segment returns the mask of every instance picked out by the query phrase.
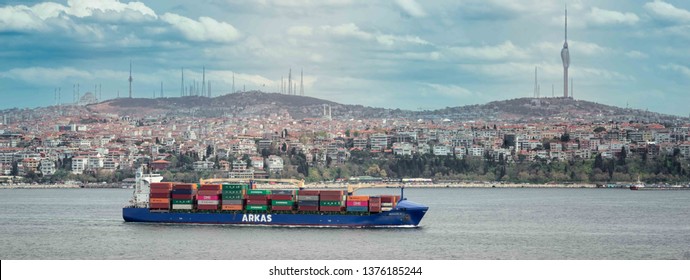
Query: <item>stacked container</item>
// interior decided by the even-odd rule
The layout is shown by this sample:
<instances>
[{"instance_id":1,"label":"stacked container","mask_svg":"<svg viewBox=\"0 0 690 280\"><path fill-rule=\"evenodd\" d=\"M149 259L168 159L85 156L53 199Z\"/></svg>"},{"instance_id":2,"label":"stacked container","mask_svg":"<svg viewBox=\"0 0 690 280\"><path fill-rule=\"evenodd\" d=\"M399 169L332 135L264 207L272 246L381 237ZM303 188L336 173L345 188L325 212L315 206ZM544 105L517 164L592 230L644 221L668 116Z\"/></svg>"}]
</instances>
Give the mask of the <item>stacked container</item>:
<instances>
[{"instance_id":1,"label":"stacked container","mask_svg":"<svg viewBox=\"0 0 690 280\"><path fill-rule=\"evenodd\" d=\"M347 211L350 212L365 212L369 211L369 196L349 196L348 195L346 204L347 206Z\"/></svg>"},{"instance_id":2,"label":"stacked container","mask_svg":"<svg viewBox=\"0 0 690 280\"><path fill-rule=\"evenodd\" d=\"M381 211L390 211L397 203L400 197L399 196L389 195L382 195L381 198Z\"/></svg>"},{"instance_id":3,"label":"stacked container","mask_svg":"<svg viewBox=\"0 0 690 280\"><path fill-rule=\"evenodd\" d=\"M246 204L245 209L255 211L268 211L269 199L271 194L270 190L251 189L247 191L246 200Z\"/></svg>"},{"instance_id":4,"label":"stacked container","mask_svg":"<svg viewBox=\"0 0 690 280\"><path fill-rule=\"evenodd\" d=\"M294 209L294 191L290 190L271 190L271 209L274 211L290 211Z\"/></svg>"},{"instance_id":5,"label":"stacked container","mask_svg":"<svg viewBox=\"0 0 690 280\"><path fill-rule=\"evenodd\" d=\"M318 211L319 207L319 198L320 190L300 190L297 192L298 196L298 211Z\"/></svg>"},{"instance_id":6,"label":"stacked container","mask_svg":"<svg viewBox=\"0 0 690 280\"><path fill-rule=\"evenodd\" d=\"M172 189L171 195L172 201L172 210L192 210L194 207L194 201L197 190L197 184L178 183L174 183Z\"/></svg>"},{"instance_id":7,"label":"stacked container","mask_svg":"<svg viewBox=\"0 0 690 280\"><path fill-rule=\"evenodd\" d=\"M381 197L370 197L369 200L369 212L376 213L378 213L382 211Z\"/></svg>"},{"instance_id":8,"label":"stacked container","mask_svg":"<svg viewBox=\"0 0 690 280\"><path fill-rule=\"evenodd\" d=\"M243 210L243 201L246 190L250 187L246 184L222 184L221 203L221 209L228 211L239 211Z\"/></svg>"},{"instance_id":9,"label":"stacked container","mask_svg":"<svg viewBox=\"0 0 690 280\"><path fill-rule=\"evenodd\" d=\"M321 190L319 196L320 201L319 204L319 210L325 212L340 212L344 210L344 205L345 205L344 201L345 197L344 195L344 191L340 190Z\"/></svg>"},{"instance_id":10,"label":"stacked container","mask_svg":"<svg viewBox=\"0 0 690 280\"><path fill-rule=\"evenodd\" d=\"M205 184L201 185L197 194L197 210L218 210L220 203L220 198L222 187L222 185L218 184Z\"/></svg>"},{"instance_id":11,"label":"stacked container","mask_svg":"<svg viewBox=\"0 0 690 280\"><path fill-rule=\"evenodd\" d=\"M171 183L150 183L149 206L150 209L161 210L170 210L170 191L172 190L173 184Z\"/></svg>"}]
</instances>

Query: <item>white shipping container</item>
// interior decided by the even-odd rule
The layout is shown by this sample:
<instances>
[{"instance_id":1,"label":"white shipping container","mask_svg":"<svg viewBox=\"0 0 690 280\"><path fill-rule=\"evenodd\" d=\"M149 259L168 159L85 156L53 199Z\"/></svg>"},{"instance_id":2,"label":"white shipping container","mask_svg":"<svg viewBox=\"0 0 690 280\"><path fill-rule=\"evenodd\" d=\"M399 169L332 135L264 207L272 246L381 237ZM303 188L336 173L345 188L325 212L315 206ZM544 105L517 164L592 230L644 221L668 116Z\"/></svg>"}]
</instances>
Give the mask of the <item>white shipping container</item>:
<instances>
[{"instance_id":1,"label":"white shipping container","mask_svg":"<svg viewBox=\"0 0 690 280\"><path fill-rule=\"evenodd\" d=\"M202 205L217 205L219 204L219 200L199 200L198 199L197 204Z\"/></svg>"},{"instance_id":2,"label":"white shipping container","mask_svg":"<svg viewBox=\"0 0 690 280\"><path fill-rule=\"evenodd\" d=\"M193 209L193 205L191 204L172 204L172 209L175 210L191 210Z\"/></svg>"}]
</instances>

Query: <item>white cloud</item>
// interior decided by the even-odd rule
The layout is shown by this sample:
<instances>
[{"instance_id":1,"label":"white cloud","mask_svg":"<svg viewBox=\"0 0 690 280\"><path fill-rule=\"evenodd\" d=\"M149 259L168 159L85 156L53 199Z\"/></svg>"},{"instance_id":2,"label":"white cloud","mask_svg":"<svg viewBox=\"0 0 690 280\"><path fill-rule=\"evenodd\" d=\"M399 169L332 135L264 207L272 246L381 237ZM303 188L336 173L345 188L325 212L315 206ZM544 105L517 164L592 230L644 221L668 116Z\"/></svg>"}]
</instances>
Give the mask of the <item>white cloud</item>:
<instances>
[{"instance_id":1,"label":"white cloud","mask_svg":"<svg viewBox=\"0 0 690 280\"><path fill-rule=\"evenodd\" d=\"M197 41L202 42L206 41L217 42L231 42L240 38L240 34L238 30L229 23L216 21L215 19L201 16L198 21L186 17L171 13L166 13L160 17L164 21L170 24L184 35L184 37L192 41Z\"/></svg>"},{"instance_id":2,"label":"white cloud","mask_svg":"<svg viewBox=\"0 0 690 280\"><path fill-rule=\"evenodd\" d=\"M590 12L586 15L588 22L597 25L634 25L639 21L639 17L633 13L624 13L616 11L612 11L593 7Z\"/></svg>"},{"instance_id":3,"label":"white cloud","mask_svg":"<svg viewBox=\"0 0 690 280\"><path fill-rule=\"evenodd\" d=\"M430 83L424 84L432 89L436 93L449 97L460 98L464 98L473 96L473 92L467 89L460 86L454 85L446 85Z\"/></svg>"},{"instance_id":4,"label":"white cloud","mask_svg":"<svg viewBox=\"0 0 690 280\"><path fill-rule=\"evenodd\" d=\"M346 23L348 24L343 24L335 26L328 25L320 26L321 30L328 34L340 37L351 37L356 38L362 40L369 40L373 38L372 34L365 32L359 29L357 25L353 23Z\"/></svg>"},{"instance_id":5,"label":"white cloud","mask_svg":"<svg viewBox=\"0 0 690 280\"><path fill-rule=\"evenodd\" d=\"M449 48L449 53L453 56L462 59L493 60L518 59L527 57L527 53L523 50L514 45L511 41L505 41L504 43L497 45L476 47L472 46L460 47L453 47Z\"/></svg>"},{"instance_id":6,"label":"white cloud","mask_svg":"<svg viewBox=\"0 0 690 280\"><path fill-rule=\"evenodd\" d=\"M0 8L0 31L39 31L47 29L47 27L41 18L28 7L19 5L21 6L8 6Z\"/></svg>"},{"instance_id":7,"label":"white cloud","mask_svg":"<svg viewBox=\"0 0 690 280\"><path fill-rule=\"evenodd\" d=\"M300 36L311 36L313 32L313 28L308 26L294 26L288 29L288 33L289 35Z\"/></svg>"},{"instance_id":8,"label":"white cloud","mask_svg":"<svg viewBox=\"0 0 690 280\"><path fill-rule=\"evenodd\" d=\"M156 13L142 2L134 2L122 3L117 0L103 0L99 1L83 0L69 0L68 3L67 13L81 18L86 17L93 17L107 21L120 22L120 21L129 22L137 22L156 19L157 17Z\"/></svg>"},{"instance_id":9,"label":"white cloud","mask_svg":"<svg viewBox=\"0 0 690 280\"><path fill-rule=\"evenodd\" d=\"M656 0L653 2L647 2L644 6L649 12L652 16L658 19L666 21L670 21L680 23L686 23L690 22L690 11L678 8L671 4L660 0Z\"/></svg>"},{"instance_id":10,"label":"white cloud","mask_svg":"<svg viewBox=\"0 0 690 280\"><path fill-rule=\"evenodd\" d=\"M626 54L627 57L637 59L644 59L649 57L648 55L639 51L638 51L632 50L634 51L628 51Z\"/></svg>"},{"instance_id":11,"label":"white cloud","mask_svg":"<svg viewBox=\"0 0 690 280\"><path fill-rule=\"evenodd\" d=\"M676 64L668 64L660 66L661 69L669 71L674 71L682 74L689 78L690 78L690 68L687 67L682 65Z\"/></svg>"},{"instance_id":12,"label":"white cloud","mask_svg":"<svg viewBox=\"0 0 690 280\"><path fill-rule=\"evenodd\" d=\"M413 17L417 18L424 17L427 15L423 8L414 0L396 0L396 4L407 14Z\"/></svg>"},{"instance_id":13,"label":"white cloud","mask_svg":"<svg viewBox=\"0 0 690 280\"><path fill-rule=\"evenodd\" d=\"M404 36L378 33L372 33L361 30L355 23L347 23L335 26L325 25L320 27L320 31L331 36L347 38L354 38L365 41L375 41L381 45L389 47L394 45L397 43L413 44L426 45L430 44L428 41L424 40L417 36L405 35Z\"/></svg>"},{"instance_id":14,"label":"white cloud","mask_svg":"<svg viewBox=\"0 0 690 280\"><path fill-rule=\"evenodd\" d=\"M289 8L298 8L321 7L339 7L351 5L354 2L351 0L259 0L257 1L251 0L262 6L286 7Z\"/></svg>"}]
</instances>

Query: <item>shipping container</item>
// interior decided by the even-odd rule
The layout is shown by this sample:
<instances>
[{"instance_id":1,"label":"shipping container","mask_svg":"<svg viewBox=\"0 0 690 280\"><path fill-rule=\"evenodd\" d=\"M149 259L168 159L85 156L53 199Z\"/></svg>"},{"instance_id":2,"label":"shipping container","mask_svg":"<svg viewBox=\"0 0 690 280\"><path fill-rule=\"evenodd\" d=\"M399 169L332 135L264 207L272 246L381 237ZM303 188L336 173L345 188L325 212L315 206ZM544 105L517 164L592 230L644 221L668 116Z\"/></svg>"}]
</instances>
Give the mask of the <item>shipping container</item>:
<instances>
[{"instance_id":1,"label":"shipping container","mask_svg":"<svg viewBox=\"0 0 690 280\"><path fill-rule=\"evenodd\" d=\"M149 202L152 203L168 203L171 201L167 198L150 198Z\"/></svg>"},{"instance_id":2,"label":"shipping container","mask_svg":"<svg viewBox=\"0 0 690 280\"><path fill-rule=\"evenodd\" d=\"M168 193L152 193L148 196L151 198L170 198L170 194Z\"/></svg>"},{"instance_id":3,"label":"shipping container","mask_svg":"<svg viewBox=\"0 0 690 280\"><path fill-rule=\"evenodd\" d=\"M248 184L226 183L227 184L222 184L222 189L225 190L235 190L248 189L249 187L249 185Z\"/></svg>"},{"instance_id":4,"label":"shipping container","mask_svg":"<svg viewBox=\"0 0 690 280\"><path fill-rule=\"evenodd\" d=\"M271 197L271 199L276 200L294 200L294 196L290 195L280 195L272 194Z\"/></svg>"},{"instance_id":5,"label":"shipping container","mask_svg":"<svg viewBox=\"0 0 690 280\"><path fill-rule=\"evenodd\" d=\"M171 194L195 194L196 192L195 190L191 189L173 189L171 192Z\"/></svg>"},{"instance_id":6,"label":"shipping container","mask_svg":"<svg viewBox=\"0 0 690 280\"><path fill-rule=\"evenodd\" d=\"M300 201L299 200L298 205L302 206L300 205L309 206L319 206L319 201Z\"/></svg>"},{"instance_id":7,"label":"shipping container","mask_svg":"<svg viewBox=\"0 0 690 280\"><path fill-rule=\"evenodd\" d=\"M342 195L322 195L324 194L320 195L320 200L323 201L343 201L345 197Z\"/></svg>"},{"instance_id":8,"label":"shipping container","mask_svg":"<svg viewBox=\"0 0 690 280\"><path fill-rule=\"evenodd\" d=\"M197 188L197 184L179 183L177 183L173 185L173 190L179 190L183 189L188 190L196 190Z\"/></svg>"},{"instance_id":9,"label":"shipping container","mask_svg":"<svg viewBox=\"0 0 690 280\"><path fill-rule=\"evenodd\" d=\"M381 203L382 207L393 207L393 203L389 202L383 202Z\"/></svg>"},{"instance_id":10,"label":"shipping container","mask_svg":"<svg viewBox=\"0 0 690 280\"><path fill-rule=\"evenodd\" d=\"M320 192L319 190L298 190L297 193L298 195L303 196L317 196L321 193Z\"/></svg>"},{"instance_id":11,"label":"shipping container","mask_svg":"<svg viewBox=\"0 0 690 280\"><path fill-rule=\"evenodd\" d=\"M265 211L269 208L268 207L267 205L246 205L245 209L247 210L258 211Z\"/></svg>"},{"instance_id":12,"label":"shipping container","mask_svg":"<svg viewBox=\"0 0 690 280\"><path fill-rule=\"evenodd\" d=\"M366 212L368 211L368 207L366 206L348 206L346 210L350 212Z\"/></svg>"},{"instance_id":13,"label":"shipping container","mask_svg":"<svg viewBox=\"0 0 690 280\"><path fill-rule=\"evenodd\" d=\"M221 191L207 190L199 190L198 192L197 190L197 195L200 196L216 196L222 193L219 192Z\"/></svg>"},{"instance_id":14,"label":"shipping container","mask_svg":"<svg viewBox=\"0 0 690 280\"><path fill-rule=\"evenodd\" d=\"M222 200L221 204L222 203L224 205L243 205L243 200Z\"/></svg>"},{"instance_id":15,"label":"shipping container","mask_svg":"<svg viewBox=\"0 0 690 280\"><path fill-rule=\"evenodd\" d=\"M189 204L174 204L173 206L172 204L172 209L175 210L191 210L193 209L193 205Z\"/></svg>"},{"instance_id":16,"label":"shipping container","mask_svg":"<svg viewBox=\"0 0 690 280\"><path fill-rule=\"evenodd\" d=\"M247 205L268 205L268 202L270 202L266 199L260 200L262 199L247 199L246 202Z\"/></svg>"},{"instance_id":17,"label":"shipping container","mask_svg":"<svg viewBox=\"0 0 690 280\"><path fill-rule=\"evenodd\" d=\"M348 200L346 203L347 206L361 206L368 207L369 204L368 201L354 201Z\"/></svg>"},{"instance_id":18,"label":"shipping container","mask_svg":"<svg viewBox=\"0 0 690 280\"><path fill-rule=\"evenodd\" d=\"M168 194L172 191L171 190L165 189L152 189L151 188L150 193L163 193Z\"/></svg>"},{"instance_id":19,"label":"shipping container","mask_svg":"<svg viewBox=\"0 0 690 280\"><path fill-rule=\"evenodd\" d=\"M150 188L153 189L172 189L173 185L173 183L171 182L154 182L150 183Z\"/></svg>"},{"instance_id":20,"label":"shipping container","mask_svg":"<svg viewBox=\"0 0 690 280\"><path fill-rule=\"evenodd\" d=\"M195 202L192 200L183 200L173 199L172 202L174 204L192 204Z\"/></svg>"},{"instance_id":21,"label":"shipping container","mask_svg":"<svg viewBox=\"0 0 690 280\"><path fill-rule=\"evenodd\" d=\"M391 211L392 209L392 207L383 207L382 206L381 211Z\"/></svg>"},{"instance_id":22,"label":"shipping container","mask_svg":"<svg viewBox=\"0 0 690 280\"><path fill-rule=\"evenodd\" d=\"M191 200L194 199L195 196L191 194L172 194L171 197L173 199L187 199Z\"/></svg>"},{"instance_id":23,"label":"shipping container","mask_svg":"<svg viewBox=\"0 0 690 280\"><path fill-rule=\"evenodd\" d=\"M312 195L308 196L306 195L299 195L298 197L298 201L317 201L319 200L319 196L317 195Z\"/></svg>"},{"instance_id":24,"label":"shipping container","mask_svg":"<svg viewBox=\"0 0 690 280\"><path fill-rule=\"evenodd\" d=\"M267 195L247 195L246 198L249 199L261 200L265 200L269 199L269 196Z\"/></svg>"},{"instance_id":25,"label":"shipping container","mask_svg":"<svg viewBox=\"0 0 690 280\"><path fill-rule=\"evenodd\" d=\"M290 206L294 205L294 201L290 200L272 200L271 203L272 206Z\"/></svg>"},{"instance_id":26,"label":"shipping container","mask_svg":"<svg viewBox=\"0 0 690 280\"><path fill-rule=\"evenodd\" d=\"M266 195L266 196L271 194L271 190L254 189L250 189L245 193L248 195Z\"/></svg>"},{"instance_id":27,"label":"shipping container","mask_svg":"<svg viewBox=\"0 0 690 280\"><path fill-rule=\"evenodd\" d=\"M197 199L200 200L218 200L219 198L219 196L215 195L203 195L197 194Z\"/></svg>"},{"instance_id":28,"label":"shipping container","mask_svg":"<svg viewBox=\"0 0 690 280\"><path fill-rule=\"evenodd\" d=\"M223 195L220 197L224 200L240 200L244 198L242 195Z\"/></svg>"},{"instance_id":29,"label":"shipping container","mask_svg":"<svg viewBox=\"0 0 690 280\"><path fill-rule=\"evenodd\" d=\"M234 211L238 211L243 210L243 205L239 204L241 205L223 205L221 206L221 210Z\"/></svg>"},{"instance_id":30,"label":"shipping container","mask_svg":"<svg viewBox=\"0 0 690 280\"><path fill-rule=\"evenodd\" d=\"M345 210L345 208L341 206L321 206L319 207L320 211L329 212L340 212Z\"/></svg>"},{"instance_id":31,"label":"shipping container","mask_svg":"<svg viewBox=\"0 0 690 280\"><path fill-rule=\"evenodd\" d=\"M367 201L369 200L369 196L348 196L347 199L349 201Z\"/></svg>"},{"instance_id":32,"label":"shipping container","mask_svg":"<svg viewBox=\"0 0 690 280\"><path fill-rule=\"evenodd\" d=\"M219 200L197 200L197 205L218 205L220 203Z\"/></svg>"},{"instance_id":33,"label":"shipping container","mask_svg":"<svg viewBox=\"0 0 690 280\"><path fill-rule=\"evenodd\" d=\"M199 204L201 205L197 205L197 209L200 210L218 210L219 206L217 205L213 205Z\"/></svg>"},{"instance_id":34,"label":"shipping container","mask_svg":"<svg viewBox=\"0 0 690 280\"><path fill-rule=\"evenodd\" d=\"M206 190L215 191L219 191L222 189L222 185L218 184L202 184L199 188L199 190Z\"/></svg>"},{"instance_id":35,"label":"shipping container","mask_svg":"<svg viewBox=\"0 0 690 280\"><path fill-rule=\"evenodd\" d=\"M322 201L324 200L320 201L320 206L341 206L343 205L342 201Z\"/></svg>"},{"instance_id":36,"label":"shipping container","mask_svg":"<svg viewBox=\"0 0 690 280\"><path fill-rule=\"evenodd\" d=\"M244 191L242 190L222 190L222 194L235 195L243 195L244 193Z\"/></svg>"},{"instance_id":37,"label":"shipping container","mask_svg":"<svg viewBox=\"0 0 690 280\"><path fill-rule=\"evenodd\" d=\"M171 206L167 203L150 203L149 206L149 208L154 209L169 209L170 207Z\"/></svg>"},{"instance_id":38,"label":"shipping container","mask_svg":"<svg viewBox=\"0 0 690 280\"><path fill-rule=\"evenodd\" d=\"M298 208L299 211L318 211L319 206L315 205L316 206L299 205Z\"/></svg>"},{"instance_id":39,"label":"shipping container","mask_svg":"<svg viewBox=\"0 0 690 280\"><path fill-rule=\"evenodd\" d=\"M271 210L276 211L290 211L294 210L293 206L284 206L274 205L276 206L271 206Z\"/></svg>"},{"instance_id":40,"label":"shipping container","mask_svg":"<svg viewBox=\"0 0 690 280\"><path fill-rule=\"evenodd\" d=\"M295 191L293 190L271 190L271 194L274 195L290 195L290 196L294 195Z\"/></svg>"}]
</instances>

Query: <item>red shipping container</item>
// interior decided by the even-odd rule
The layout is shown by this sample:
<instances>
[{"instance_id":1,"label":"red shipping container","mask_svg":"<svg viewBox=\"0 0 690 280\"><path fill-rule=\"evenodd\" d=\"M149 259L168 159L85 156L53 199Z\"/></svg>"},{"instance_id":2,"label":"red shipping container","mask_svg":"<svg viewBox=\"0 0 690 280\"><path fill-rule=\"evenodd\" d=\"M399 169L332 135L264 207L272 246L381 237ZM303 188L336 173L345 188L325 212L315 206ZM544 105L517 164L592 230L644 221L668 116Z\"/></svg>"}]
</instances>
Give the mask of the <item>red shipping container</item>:
<instances>
[{"instance_id":1,"label":"red shipping container","mask_svg":"<svg viewBox=\"0 0 690 280\"><path fill-rule=\"evenodd\" d=\"M263 200L259 199L247 199L246 202L247 205L266 205L268 204L268 200L264 199Z\"/></svg>"},{"instance_id":2,"label":"red shipping container","mask_svg":"<svg viewBox=\"0 0 690 280\"><path fill-rule=\"evenodd\" d=\"M172 199L183 200L192 200L194 199L194 195L188 194L172 194L171 197Z\"/></svg>"},{"instance_id":3,"label":"red shipping container","mask_svg":"<svg viewBox=\"0 0 690 280\"><path fill-rule=\"evenodd\" d=\"M376 213L381 212L381 207L380 205L376 207L370 205L369 208L369 212Z\"/></svg>"},{"instance_id":4,"label":"red shipping container","mask_svg":"<svg viewBox=\"0 0 690 280\"><path fill-rule=\"evenodd\" d=\"M153 182L149 184L149 185L151 189L172 189L173 185L173 183L171 182L161 182L155 183L157 182Z\"/></svg>"},{"instance_id":5,"label":"red shipping container","mask_svg":"<svg viewBox=\"0 0 690 280\"><path fill-rule=\"evenodd\" d=\"M335 212L337 212L344 211L344 207L340 206L320 206L320 211Z\"/></svg>"},{"instance_id":6,"label":"red shipping container","mask_svg":"<svg viewBox=\"0 0 690 280\"><path fill-rule=\"evenodd\" d=\"M168 193L152 193L148 196L151 198L170 198L170 194Z\"/></svg>"},{"instance_id":7,"label":"red shipping container","mask_svg":"<svg viewBox=\"0 0 690 280\"><path fill-rule=\"evenodd\" d=\"M298 210L301 211L318 211L319 206L310 206L300 205L299 207L298 205Z\"/></svg>"},{"instance_id":8,"label":"red shipping container","mask_svg":"<svg viewBox=\"0 0 690 280\"><path fill-rule=\"evenodd\" d=\"M220 198L216 195L209 196L207 195L197 195L197 199L200 200L217 200Z\"/></svg>"},{"instance_id":9,"label":"red shipping container","mask_svg":"<svg viewBox=\"0 0 690 280\"><path fill-rule=\"evenodd\" d=\"M243 210L243 206L241 205L222 205L221 208L223 210L228 210L232 211Z\"/></svg>"},{"instance_id":10,"label":"red shipping container","mask_svg":"<svg viewBox=\"0 0 690 280\"><path fill-rule=\"evenodd\" d=\"M150 203L149 206L149 208L154 209L169 209L170 205L167 203Z\"/></svg>"},{"instance_id":11,"label":"red shipping container","mask_svg":"<svg viewBox=\"0 0 690 280\"><path fill-rule=\"evenodd\" d=\"M346 204L348 206L368 206L368 201L354 201L348 200Z\"/></svg>"},{"instance_id":12,"label":"red shipping container","mask_svg":"<svg viewBox=\"0 0 690 280\"><path fill-rule=\"evenodd\" d=\"M371 203L369 204L381 203L381 197L370 197L369 202Z\"/></svg>"},{"instance_id":13,"label":"red shipping container","mask_svg":"<svg viewBox=\"0 0 690 280\"><path fill-rule=\"evenodd\" d=\"M217 210L219 206L217 205L205 205L199 204L201 205L197 205L197 209L202 210Z\"/></svg>"},{"instance_id":14,"label":"red shipping container","mask_svg":"<svg viewBox=\"0 0 690 280\"><path fill-rule=\"evenodd\" d=\"M293 207L291 206L272 206L271 209L275 211L289 211L293 210Z\"/></svg>"},{"instance_id":15,"label":"red shipping container","mask_svg":"<svg viewBox=\"0 0 690 280\"><path fill-rule=\"evenodd\" d=\"M150 189L150 193L170 193L170 190L166 189Z\"/></svg>"},{"instance_id":16,"label":"red shipping container","mask_svg":"<svg viewBox=\"0 0 690 280\"><path fill-rule=\"evenodd\" d=\"M265 200L269 199L269 196L267 195L247 195L247 199L258 200Z\"/></svg>"},{"instance_id":17,"label":"red shipping container","mask_svg":"<svg viewBox=\"0 0 690 280\"><path fill-rule=\"evenodd\" d=\"M222 185L218 184L202 184L199 189L200 190L211 190L220 191L222 187Z\"/></svg>"},{"instance_id":18,"label":"red shipping container","mask_svg":"<svg viewBox=\"0 0 690 280\"><path fill-rule=\"evenodd\" d=\"M318 190L299 190L298 193L301 196L315 196L320 194L320 191Z\"/></svg>"},{"instance_id":19,"label":"red shipping container","mask_svg":"<svg viewBox=\"0 0 690 280\"><path fill-rule=\"evenodd\" d=\"M216 196L220 194L220 192L219 191L211 190L199 190L198 192L197 190L197 195L204 196Z\"/></svg>"},{"instance_id":20,"label":"red shipping container","mask_svg":"<svg viewBox=\"0 0 690 280\"><path fill-rule=\"evenodd\" d=\"M291 195L271 195L271 199L274 200L294 200L294 197Z\"/></svg>"},{"instance_id":21,"label":"red shipping container","mask_svg":"<svg viewBox=\"0 0 690 280\"><path fill-rule=\"evenodd\" d=\"M343 200L343 196L341 195L325 195L321 194L320 196L320 200L323 201L341 201Z\"/></svg>"},{"instance_id":22,"label":"red shipping container","mask_svg":"<svg viewBox=\"0 0 690 280\"><path fill-rule=\"evenodd\" d=\"M337 196L342 196L344 195L344 191L342 190L321 190L320 193L320 195ZM302 194L302 192L299 193Z\"/></svg>"},{"instance_id":23,"label":"red shipping container","mask_svg":"<svg viewBox=\"0 0 690 280\"><path fill-rule=\"evenodd\" d=\"M178 183L177 183L173 185L173 189L196 189L196 184Z\"/></svg>"}]
</instances>

